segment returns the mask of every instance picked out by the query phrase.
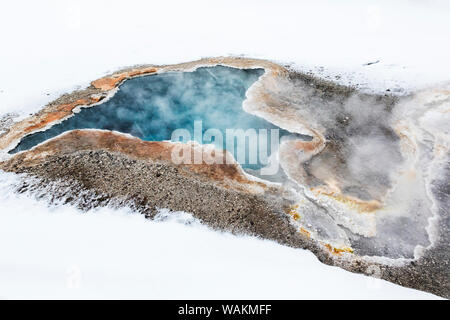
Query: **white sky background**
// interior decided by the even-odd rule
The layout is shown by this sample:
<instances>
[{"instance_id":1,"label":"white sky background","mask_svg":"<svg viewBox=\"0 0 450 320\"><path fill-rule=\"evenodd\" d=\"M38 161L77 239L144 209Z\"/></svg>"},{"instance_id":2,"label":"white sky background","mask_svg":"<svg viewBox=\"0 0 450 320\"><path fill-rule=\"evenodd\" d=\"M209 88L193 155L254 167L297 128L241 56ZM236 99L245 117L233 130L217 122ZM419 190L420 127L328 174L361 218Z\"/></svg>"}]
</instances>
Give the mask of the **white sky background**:
<instances>
[{"instance_id":1,"label":"white sky background","mask_svg":"<svg viewBox=\"0 0 450 320\"><path fill-rule=\"evenodd\" d=\"M0 116L7 112L16 112L23 116L35 111L62 93L87 86L89 82L121 67L145 63L163 64L187 61L209 56L242 55L293 64L300 70L311 71L323 76L340 76L343 83L357 84L368 90L381 91L398 88L409 90L449 80L450 52L450 7L447 1L282 1L166 1L77 1L73 0L31 1L1 1L0 13ZM99 214L80 215L71 207L48 209L45 203L14 195L6 182L13 178L2 173L0 179L3 184L0 199L0 298L59 297L199 298L423 298L431 295L382 282L373 285L373 280L320 264L310 252L282 247L268 241L233 237L211 231L203 227L145 221L140 217L105 209ZM80 288L71 289L66 283L79 271L81 276ZM369 66L362 65L376 60L380 63Z\"/></svg>"},{"instance_id":2,"label":"white sky background","mask_svg":"<svg viewBox=\"0 0 450 320\"><path fill-rule=\"evenodd\" d=\"M161 64L187 61L203 57L234 54L275 60L284 63L293 63L301 70L312 70L325 76L341 76L344 83L358 84L364 88L383 91L397 87L408 89L448 80L450 67L450 1L330 1L242 0L212 1L170 1L86 1L66 0L20 1L2 1L0 11L1 48L0 53L0 114L10 110L34 111L63 92L88 85L90 81L120 67L143 63L156 63ZM378 60L378 64L367 66L361 65Z\"/></svg>"}]
</instances>

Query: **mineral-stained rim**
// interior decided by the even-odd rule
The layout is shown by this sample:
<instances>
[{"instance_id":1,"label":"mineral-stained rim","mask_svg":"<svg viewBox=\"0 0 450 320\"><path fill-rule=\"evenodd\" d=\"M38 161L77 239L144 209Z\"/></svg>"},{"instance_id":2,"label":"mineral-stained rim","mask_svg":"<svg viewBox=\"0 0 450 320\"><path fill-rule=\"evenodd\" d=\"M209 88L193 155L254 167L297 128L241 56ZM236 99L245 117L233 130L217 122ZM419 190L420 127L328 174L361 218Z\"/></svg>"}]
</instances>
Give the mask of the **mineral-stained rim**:
<instances>
[{"instance_id":1,"label":"mineral-stained rim","mask_svg":"<svg viewBox=\"0 0 450 320\"><path fill-rule=\"evenodd\" d=\"M120 84L129 79L137 77L174 71L192 72L201 67L211 67L220 65L242 69L250 69L263 68L265 72L262 77L271 77L284 76L288 73L285 68L267 60L226 57L219 57L217 58L206 58L191 62L170 65L156 66L141 66L133 67L118 71L99 79L92 81L89 87L83 90L77 91L70 94L66 94L45 106L42 110L20 122L14 124L4 133L0 137L0 152L5 153L13 149L24 137L33 133L46 130L55 124L73 116L77 109L83 107L91 107L103 103L113 96Z\"/></svg>"}]
</instances>

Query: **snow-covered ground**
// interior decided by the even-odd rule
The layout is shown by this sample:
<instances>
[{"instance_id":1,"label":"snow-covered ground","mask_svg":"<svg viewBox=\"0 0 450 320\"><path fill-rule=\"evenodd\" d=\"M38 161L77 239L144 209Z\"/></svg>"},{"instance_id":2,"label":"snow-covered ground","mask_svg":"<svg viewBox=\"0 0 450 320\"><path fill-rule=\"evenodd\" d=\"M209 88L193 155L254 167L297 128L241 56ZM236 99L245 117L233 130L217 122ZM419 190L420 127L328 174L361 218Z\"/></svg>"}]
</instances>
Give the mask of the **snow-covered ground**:
<instances>
[{"instance_id":1,"label":"snow-covered ground","mask_svg":"<svg viewBox=\"0 0 450 320\"><path fill-rule=\"evenodd\" d=\"M25 117L64 92L87 86L90 81L120 67L145 63L165 64L193 60L206 56L241 55L274 60L307 71L374 91L407 91L449 80L450 52L450 4L445 1L309 1L197 1L83 1L69 0L25 1L2 1L0 12L1 46L0 55L0 117L10 111ZM283 247L271 242L214 232L196 223L187 226L173 221L150 222L126 209L115 211L107 208L83 215L72 207L48 208L45 202L13 194L10 184L12 176L0 172L0 298L339 298L430 298L434 296L321 264L310 252Z\"/></svg>"},{"instance_id":2,"label":"snow-covered ground","mask_svg":"<svg viewBox=\"0 0 450 320\"><path fill-rule=\"evenodd\" d=\"M210 230L184 212L167 220L163 211L160 215L160 221L150 221L128 209L117 210L101 209L82 214L71 206L48 207L46 201L38 201L27 196L10 193L11 184L18 179L12 174L0 173L0 298L96 298L211 299L367 299L431 299L436 297L427 293L401 287L385 281L356 274L321 264L311 252L281 246L273 242L249 237L238 237Z\"/></svg>"},{"instance_id":3,"label":"snow-covered ground","mask_svg":"<svg viewBox=\"0 0 450 320\"><path fill-rule=\"evenodd\" d=\"M284 63L290 63L299 69L331 77L340 76L340 81L376 90L410 89L449 79L450 33L450 1L400 1L341 1L321 0L317 1L271 0L221 0L212 2L208 0L123 1L107 0L86 1L68 0L11 0L2 2L0 13L1 46L0 55L0 114L9 111L35 111L62 93L71 90L120 67L145 63L164 64L189 61L208 56L239 55L270 59ZM365 64L378 61L378 63L366 66Z\"/></svg>"}]
</instances>

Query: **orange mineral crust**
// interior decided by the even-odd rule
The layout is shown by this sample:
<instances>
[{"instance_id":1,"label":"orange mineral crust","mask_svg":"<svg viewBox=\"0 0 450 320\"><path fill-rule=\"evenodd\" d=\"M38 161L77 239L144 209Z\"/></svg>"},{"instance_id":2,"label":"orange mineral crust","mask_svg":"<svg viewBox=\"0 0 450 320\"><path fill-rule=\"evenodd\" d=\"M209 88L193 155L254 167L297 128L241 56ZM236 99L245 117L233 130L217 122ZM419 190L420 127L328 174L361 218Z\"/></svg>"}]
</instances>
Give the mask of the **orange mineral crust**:
<instances>
[{"instance_id":1,"label":"orange mineral crust","mask_svg":"<svg viewBox=\"0 0 450 320\"><path fill-rule=\"evenodd\" d=\"M117 152L138 160L144 160L152 162L159 162L172 163L172 154L174 147L181 145L178 143L159 141L144 141L138 138L123 134L108 131L98 130L74 130L61 135L42 144L30 150L17 155L7 162L6 166L12 166L18 164L25 164L29 166L37 165L47 160L54 155L70 154L78 151L95 150L102 150L110 152ZM229 188L252 193L258 193L263 192L268 187L264 183L248 179L237 163L230 163L228 159L228 163L218 164L209 164L205 163L195 164L175 164L182 169L179 173L187 175L195 176L199 179L205 179L214 181L223 187ZM192 153L207 153L208 151L200 145L193 145L191 149Z\"/></svg>"},{"instance_id":2,"label":"orange mineral crust","mask_svg":"<svg viewBox=\"0 0 450 320\"><path fill-rule=\"evenodd\" d=\"M79 99L72 103L63 104L58 107L58 111L46 114L38 120L40 121L35 124L25 128L24 132L29 133L41 129L54 122L62 119L72 114L73 109L81 105L89 105L95 103L100 100L92 97L88 99Z\"/></svg>"},{"instance_id":3,"label":"orange mineral crust","mask_svg":"<svg viewBox=\"0 0 450 320\"><path fill-rule=\"evenodd\" d=\"M107 77L96 80L91 83L92 86L98 89L105 91L111 90L117 87L123 80L131 78L137 76L150 74L155 73L159 70L153 67L149 67L151 68L135 69Z\"/></svg>"}]
</instances>

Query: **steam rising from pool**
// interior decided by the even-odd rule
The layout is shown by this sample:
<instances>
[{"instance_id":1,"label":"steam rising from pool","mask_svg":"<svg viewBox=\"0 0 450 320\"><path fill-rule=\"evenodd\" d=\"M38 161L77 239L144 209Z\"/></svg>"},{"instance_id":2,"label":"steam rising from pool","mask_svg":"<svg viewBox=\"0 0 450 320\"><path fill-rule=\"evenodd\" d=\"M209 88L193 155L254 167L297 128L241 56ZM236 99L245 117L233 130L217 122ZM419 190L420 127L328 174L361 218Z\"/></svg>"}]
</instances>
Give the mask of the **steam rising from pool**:
<instances>
[{"instance_id":1,"label":"steam rising from pool","mask_svg":"<svg viewBox=\"0 0 450 320\"><path fill-rule=\"evenodd\" d=\"M174 130L181 128L186 129L190 132L192 139L202 143L198 138L194 137L194 122L202 120L202 133L211 128L219 129L225 137L226 129L269 129L279 129L279 137L291 135L288 131L283 130L263 119L257 116L249 114L242 109L242 104L247 90L264 73L264 69L249 69L245 70L220 66L199 68L192 72L174 72L138 77L125 81L114 96L103 104L89 108L83 108L80 112L45 131L38 132L25 137L11 153L27 150L38 144L69 130L80 129L101 129L112 130L130 134L148 141L157 141L170 140ZM262 165L259 161L256 165L241 163L244 168L258 169ZM269 154L276 150L271 150L271 144L269 140L267 147ZM234 154L235 150L228 150Z\"/></svg>"}]
</instances>

